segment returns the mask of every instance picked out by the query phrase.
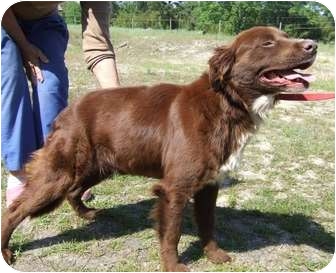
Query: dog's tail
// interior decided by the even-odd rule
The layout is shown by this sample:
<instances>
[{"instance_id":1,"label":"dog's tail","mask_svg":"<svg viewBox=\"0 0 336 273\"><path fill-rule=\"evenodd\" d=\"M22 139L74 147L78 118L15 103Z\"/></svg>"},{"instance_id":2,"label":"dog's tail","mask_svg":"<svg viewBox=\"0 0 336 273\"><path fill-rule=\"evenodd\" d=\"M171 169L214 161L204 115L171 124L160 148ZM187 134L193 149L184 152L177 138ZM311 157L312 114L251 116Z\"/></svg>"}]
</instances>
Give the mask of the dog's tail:
<instances>
[{"instance_id":1,"label":"dog's tail","mask_svg":"<svg viewBox=\"0 0 336 273\"><path fill-rule=\"evenodd\" d=\"M155 228L158 232L160 234L159 230L157 229L159 228L158 223L161 215L164 209L165 204L169 202L168 193L166 187L163 183L158 183L153 185L152 190L153 195L159 197L159 201L156 203L151 212L149 218L155 221L156 223Z\"/></svg>"},{"instance_id":2,"label":"dog's tail","mask_svg":"<svg viewBox=\"0 0 336 273\"><path fill-rule=\"evenodd\" d=\"M9 262L11 256L8 247L9 240L11 235L17 226L27 217L36 217L51 211L61 204L69 188L70 179L57 170L57 168L52 168L52 162L53 158L48 158L48 148L45 146L34 154L33 159L26 165L27 179L22 192L9 206L5 211L2 218L1 247L4 254L5 252L7 262Z\"/></svg>"}]
</instances>

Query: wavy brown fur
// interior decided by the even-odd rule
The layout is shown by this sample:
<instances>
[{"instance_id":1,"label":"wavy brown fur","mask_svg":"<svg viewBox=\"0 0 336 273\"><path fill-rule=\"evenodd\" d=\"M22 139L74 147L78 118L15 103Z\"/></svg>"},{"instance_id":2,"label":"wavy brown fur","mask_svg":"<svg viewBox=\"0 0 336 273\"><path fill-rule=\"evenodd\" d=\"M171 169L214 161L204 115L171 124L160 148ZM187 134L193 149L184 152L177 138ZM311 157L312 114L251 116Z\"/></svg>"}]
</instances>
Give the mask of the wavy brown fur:
<instances>
[{"instance_id":1,"label":"wavy brown fur","mask_svg":"<svg viewBox=\"0 0 336 273\"><path fill-rule=\"evenodd\" d=\"M2 237L1 246L4 259L10 264L13 255L8 247L9 240L13 231L22 220L29 216L38 216L54 209L66 198L78 215L92 221L99 211L85 206L81 200L81 196L85 190L98 183L114 172L141 175L160 179L160 183L153 186L153 193L159 198L152 215L156 220L161 249L161 259L164 270L173 271L188 271L187 267L178 260L177 246L181 235L181 224L184 207L190 198L194 198L194 212L199 234L205 253L210 260L217 263L223 263L231 260L227 253L218 247L214 237L215 208L218 191L217 179L222 165L227 169L236 161L249 136L255 132L260 122L260 113L255 112L253 104L265 95L271 96L266 101L269 105L260 109L267 109L274 104L273 98L280 90L271 86L260 85L257 77L262 69L275 67L279 64L294 65L309 57L303 41L288 39L285 34L273 28L259 27L241 33L231 45L218 48L209 62L209 71L189 85L160 84L151 87L143 86L101 90L86 95L71 105L61 113L55 122L53 130L42 149L36 152L27 167L28 181L23 192L5 212L2 218ZM273 48L262 48L263 43L271 38L279 43Z\"/></svg>"}]
</instances>

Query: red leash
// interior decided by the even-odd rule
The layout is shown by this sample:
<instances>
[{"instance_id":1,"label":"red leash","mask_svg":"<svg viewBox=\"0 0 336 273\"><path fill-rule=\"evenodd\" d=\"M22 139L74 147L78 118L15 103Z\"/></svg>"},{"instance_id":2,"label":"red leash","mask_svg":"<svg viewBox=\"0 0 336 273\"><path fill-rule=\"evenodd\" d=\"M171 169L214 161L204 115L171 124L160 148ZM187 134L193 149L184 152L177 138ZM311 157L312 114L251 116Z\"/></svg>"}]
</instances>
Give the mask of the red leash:
<instances>
[{"instance_id":1,"label":"red leash","mask_svg":"<svg viewBox=\"0 0 336 273\"><path fill-rule=\"evenodd\" d=\"M298 101L314 101L325 100L334 99L335 97L335 93L327 92L304 92L302 93L282 93L278 95L277 94L277 99L281 100Z\"/></svg>"}]
</instances>

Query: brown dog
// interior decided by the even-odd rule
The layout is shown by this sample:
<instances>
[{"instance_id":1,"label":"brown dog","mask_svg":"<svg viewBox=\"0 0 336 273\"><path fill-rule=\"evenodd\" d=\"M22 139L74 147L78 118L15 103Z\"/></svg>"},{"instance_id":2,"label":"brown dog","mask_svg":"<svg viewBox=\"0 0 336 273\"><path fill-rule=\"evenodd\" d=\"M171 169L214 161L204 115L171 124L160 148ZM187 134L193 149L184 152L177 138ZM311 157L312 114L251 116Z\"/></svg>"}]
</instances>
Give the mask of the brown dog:
<instances>
[{"instance_id":1,"label":"brown dog","mask_svg":"<svg viewBox=\"0 0 336 273\"><path fill-rule=\"evenodd\" d=\"M81 201L81 193L115 172L147 176L162 179L152 190L159 198L154 211L161 248L161 258L164 269L170 271L187 271L187 267L178 261L177 247L181 233L180 229L183 209L190 198L194 199L195 218L205 253L210 260L217 263L231 261L226 252L218 247L213 235L214 223L214 213L218 189L217 183L221 174L233 169L236 165L243 149L249 138L256 132L265 112L273 107L279 92L301 91L307 88L311 76L292 70L297 68L306 69L314 62L317 46L315 42L308 40L289 39L285 33L271 27L255 27L238 35L231 45L217 48L209 63L209 72L204 74L196 81L188 85L181 86L169 84L161 84L151 87L142 86L92 92L75 102L61 113L55 122L53 131L49 136L44 147L35 153L27 168L29 178L24 191L6 211L2 219L2 253L7 263L11 262L12 254L8 247L10 236L19 223L28 216L34 217L51 211L66 198L80 217L93 220L98 210L87 208Z\"/></svg>"}]
</instances>

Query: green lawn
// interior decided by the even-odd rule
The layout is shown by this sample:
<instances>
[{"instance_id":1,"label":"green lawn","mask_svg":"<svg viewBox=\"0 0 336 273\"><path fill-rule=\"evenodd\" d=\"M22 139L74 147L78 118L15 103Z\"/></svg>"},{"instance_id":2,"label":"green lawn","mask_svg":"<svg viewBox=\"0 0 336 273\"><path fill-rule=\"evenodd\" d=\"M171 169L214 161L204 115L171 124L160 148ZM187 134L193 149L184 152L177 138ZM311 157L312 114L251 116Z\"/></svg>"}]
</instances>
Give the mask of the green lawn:
<instances>
[{"instance_id":1,"label":"green lawn","mask_svg":"<svg viewBox=\"0 0 336 273\"><path fill-rule=\"evenodd\" d=\"M281 102L269 115L259 132L247 147L239 169L224 181L217 201L217 234L220 246L227 250L233 258L232 264L215 265L206 260L200 250L195 227L191 215L191 205L187 208L179 250L181 259L194 271L317 271L326 266L334 255L334 174L335 150L334 101L320 102ZM18 257L13 267L21 271L160 271L159 244L148 216L155 200L150 194L152 179L130 176L116 176L93 188L95 199L88 205L107 210L96 222L91 223L77 218L67 203L51 214L26 222L15 232L11 243ZM232 37L200 34L196 32L111 28L111 32L117 56L122 85L151 84L161 82L185 83L194 79L207 69L207 61L214 47L230 41ZM85 68L81 52L81 35L79 26L70 26L70 41L66 59L69 67L71 100L97 87L94 78ZM311 89L334 91L334 46L320 44L317 62L310 70L317 78Z\"/></svg>"}]
</instances>

